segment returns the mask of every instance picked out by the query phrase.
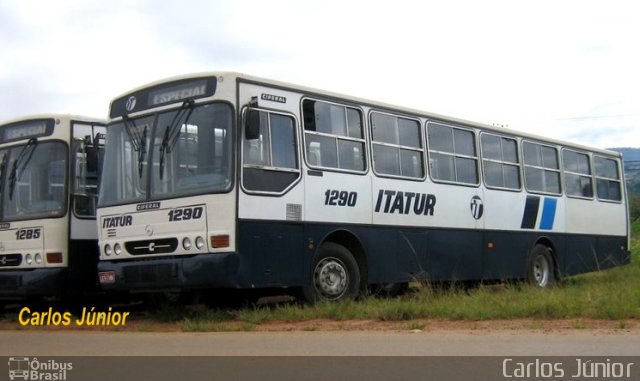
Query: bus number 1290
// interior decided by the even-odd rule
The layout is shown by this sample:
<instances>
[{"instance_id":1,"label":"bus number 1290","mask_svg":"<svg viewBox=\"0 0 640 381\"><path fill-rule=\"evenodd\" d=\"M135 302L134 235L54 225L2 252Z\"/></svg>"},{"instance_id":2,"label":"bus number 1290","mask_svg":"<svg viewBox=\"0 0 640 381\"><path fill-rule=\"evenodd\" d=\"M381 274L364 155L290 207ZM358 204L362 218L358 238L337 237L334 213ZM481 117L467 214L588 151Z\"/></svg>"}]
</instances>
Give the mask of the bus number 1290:
<instances>
[{"instance_id":1,"label":"bus number 1290","mask_svg":"<svg viewBox=\"0 0 640 381\"><path fill-rule=\"evenodd\" d=\"M170 222L196 219L200 219L203 214L203 206L197 206L195 207L190 207L180 208L174 209L169 212L169 220Z\"/></svg>"},{"instance_id":2,"label":"bus number 1290","mask_svg":"<svg viewBox=\"0 0 640 381\"><path fill-rule=\"evenodd\" d=\"M342 206L355 207L357 200L357 192L352 192L333 190L327 190L325 193L325 205L338 206Z\"/></svg>"}]
</instances>

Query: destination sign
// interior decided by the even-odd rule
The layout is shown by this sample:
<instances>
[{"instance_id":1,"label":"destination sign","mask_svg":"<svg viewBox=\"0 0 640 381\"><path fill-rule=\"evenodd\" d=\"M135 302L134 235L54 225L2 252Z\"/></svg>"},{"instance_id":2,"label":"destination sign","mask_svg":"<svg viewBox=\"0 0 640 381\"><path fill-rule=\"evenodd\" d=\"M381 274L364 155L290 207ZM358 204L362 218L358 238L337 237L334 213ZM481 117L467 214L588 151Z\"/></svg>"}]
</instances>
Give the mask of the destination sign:
<instances>
[{"instance_id":1,"label":"destination sign","mask_svg":"<svg viewBox=\"0 0 640 381\"><path fill-rule=\"evenodd\" d=\"M27 139L50 135L52 132L54 123L53 119L49 119L45 120L36 120L20 122L15 123L3 126L0 127L0 142L4 143L18 140Z\"/></svg>"},{"instance_id":2,"label":"destination sign","mask_svg":"<svg viewBox=\"0 0 640 381\"><path fill-rule=\"evenodd\" d=\"M204 78L199 78L169 82L144 89L124 96L113 101L111 108L110 117L113 118L160 106L211 96L215 94L217 83L217 77L208 77Z\"/></svg>"},{"instance_id":3,"label":"destination sign","mask_svg":"<svg viewBox=\"0 0 640 381\"><path fill-rule=\"evenodd\" d=\"M206 81L201 81L194 83L189 83L172 87L158 91L152 92L149 95L148 104L155 106L194 98L202 96L206 94Z\"/></svg>"}]
</instances>

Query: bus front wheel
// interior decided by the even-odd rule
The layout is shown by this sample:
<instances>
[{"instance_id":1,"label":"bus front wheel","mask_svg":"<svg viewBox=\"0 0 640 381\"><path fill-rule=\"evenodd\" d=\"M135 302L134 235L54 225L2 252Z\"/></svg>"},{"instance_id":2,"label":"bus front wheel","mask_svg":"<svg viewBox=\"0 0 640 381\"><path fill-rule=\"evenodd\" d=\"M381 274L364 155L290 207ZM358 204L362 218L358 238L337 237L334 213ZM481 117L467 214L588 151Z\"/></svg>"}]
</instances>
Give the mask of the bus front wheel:
<instances>
[{"instance_id":1,"label":"bus front wheel","mask_svg":"<svg viewBox=\"0 0 640 381\"><path fill-rule=\"evenodd\" d=\"M546 245L537 244L531 252L528 262L528 279L529 283L542 288L550 287L555 281L555 271L553 258L550 250Z\"/></svg>"},{"instance_id":2,"label":"bus front wheel","mask_svg":"<svg viewBox=\"0 0 640 381\"><path fill-rule=\"evenodd\" d=\"M305 301L312 304L322 300L337 301L351 299L357 297L359 292L360 278L360 271L357 263L350 251L342 245L330 242L326 242L319 248L314 261L313 268L309 285L302 290Z\"/></svg>"}]
</instances>

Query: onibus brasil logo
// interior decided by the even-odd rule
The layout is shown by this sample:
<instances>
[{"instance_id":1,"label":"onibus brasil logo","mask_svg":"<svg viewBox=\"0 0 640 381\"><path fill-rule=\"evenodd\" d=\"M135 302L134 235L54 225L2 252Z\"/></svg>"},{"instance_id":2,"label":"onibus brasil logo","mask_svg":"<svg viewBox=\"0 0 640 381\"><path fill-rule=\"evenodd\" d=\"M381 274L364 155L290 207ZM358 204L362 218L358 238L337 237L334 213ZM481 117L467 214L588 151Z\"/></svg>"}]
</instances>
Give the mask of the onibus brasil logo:
<instances>
[{"instance_id":1,"label":"onibus brasil logo","mask_svg":"<svg viewBox=\"0 0 640 381\"><path fill-rule=\"evenodd\" d=\"M31 381L48 380L63 381L67 380L68 373L74 368L71 362L61 362L54 360L46 360L40 361L36 358L22 357L9 357L8 365L9 369L9 379L14 380L18 379Z\"/></svg>"}]
</instances>

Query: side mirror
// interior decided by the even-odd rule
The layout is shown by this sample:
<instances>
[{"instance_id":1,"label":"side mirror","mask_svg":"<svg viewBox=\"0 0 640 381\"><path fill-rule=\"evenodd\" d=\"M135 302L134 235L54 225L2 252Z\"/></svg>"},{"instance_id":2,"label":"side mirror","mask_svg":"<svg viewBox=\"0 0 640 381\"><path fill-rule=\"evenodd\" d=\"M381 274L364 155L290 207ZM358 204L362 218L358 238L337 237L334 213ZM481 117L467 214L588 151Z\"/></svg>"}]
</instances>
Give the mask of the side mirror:
<instances>
[{"instance_id":1,"label":"side mirror","mask_svg":"<svg viewBox=\"0 0 640 381\"><path fill-rule=\"evenodd\" d=\"M249 109L246 114L245 125L245 140L252 140L259 139L260 135L260 111L253 109Z\"/></svg>"},{"instance_id":2,"label":"side mirror","mask_svg":"<svg viewBox=\"0 0 640 381\"><path fill-rule=\"evenodd\" d=\"M92 172L97 171L98 165L98 148L95 143L96 142L94 138L94 144L91 143L91 136L86 136L84 140L84 148L86 156L86 165L87 171Z\"/></svg>"}]
</instances>

